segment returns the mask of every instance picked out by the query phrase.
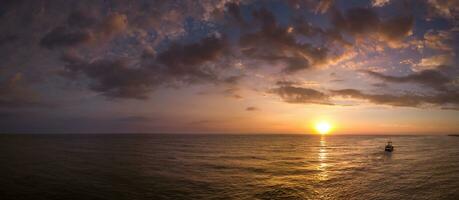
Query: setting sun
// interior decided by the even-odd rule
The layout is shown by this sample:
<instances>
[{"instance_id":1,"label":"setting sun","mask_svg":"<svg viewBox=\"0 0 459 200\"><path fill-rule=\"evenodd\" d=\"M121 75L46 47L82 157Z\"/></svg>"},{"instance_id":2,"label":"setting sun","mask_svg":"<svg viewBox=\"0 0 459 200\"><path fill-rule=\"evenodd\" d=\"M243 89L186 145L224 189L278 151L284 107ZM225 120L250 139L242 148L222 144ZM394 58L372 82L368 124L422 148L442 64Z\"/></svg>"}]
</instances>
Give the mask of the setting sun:
<instances>
[{"instance_id":1,"label":"setting sun","mask_svg":"<svg viewBox=\"0 0 459 200\"><path fill-rule=\"evenodd\" d=\"M322 135L327 134L331 131L332 127L330 123L323 121L322 122L318 122L315 126L315 130L320 134Z\"/></svg>"}]
</instances>

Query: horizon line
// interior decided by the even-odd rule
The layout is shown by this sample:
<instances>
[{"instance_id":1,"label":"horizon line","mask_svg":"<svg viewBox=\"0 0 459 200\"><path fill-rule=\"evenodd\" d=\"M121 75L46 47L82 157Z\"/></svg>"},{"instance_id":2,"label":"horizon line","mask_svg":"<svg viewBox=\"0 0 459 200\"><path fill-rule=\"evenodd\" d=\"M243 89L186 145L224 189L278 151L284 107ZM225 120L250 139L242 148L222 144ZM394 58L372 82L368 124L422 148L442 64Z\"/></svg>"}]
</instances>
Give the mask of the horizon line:
<instances>
[{"instance_id":1,"label":"horizon line","mask_svg":"<svg viewBox=\"0 0 459 200\"><path fill-rule=\"evenodd\" d=\"M345 133L327 134L323 135L315 133L261 133L239 132L16 132L10 133L4 132L0 132L0 135L290 135L321 136L325 136L323 137L332 136L450 136L459 135L459 133Z\"/></svg>"}]
</instances>

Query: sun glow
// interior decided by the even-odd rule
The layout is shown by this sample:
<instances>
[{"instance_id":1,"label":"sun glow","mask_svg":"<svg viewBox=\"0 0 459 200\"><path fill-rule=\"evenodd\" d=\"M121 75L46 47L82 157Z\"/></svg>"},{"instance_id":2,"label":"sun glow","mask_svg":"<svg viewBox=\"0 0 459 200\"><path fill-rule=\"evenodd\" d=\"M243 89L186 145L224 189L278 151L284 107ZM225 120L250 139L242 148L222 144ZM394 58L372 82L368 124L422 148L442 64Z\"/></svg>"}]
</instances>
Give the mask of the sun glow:
<instances>
[{"instance_id":1,"label":"sun glow","mask_svg":"<svg viewBox=\"0 0 459 200\"><path fill-rule=\"evenodd\" d=\"M333 126L329 123L325 121L322 121L315 124L315 129L319 134L323 135L327 134L331 131L332 127Z\"/></svg>"}]
</instances>

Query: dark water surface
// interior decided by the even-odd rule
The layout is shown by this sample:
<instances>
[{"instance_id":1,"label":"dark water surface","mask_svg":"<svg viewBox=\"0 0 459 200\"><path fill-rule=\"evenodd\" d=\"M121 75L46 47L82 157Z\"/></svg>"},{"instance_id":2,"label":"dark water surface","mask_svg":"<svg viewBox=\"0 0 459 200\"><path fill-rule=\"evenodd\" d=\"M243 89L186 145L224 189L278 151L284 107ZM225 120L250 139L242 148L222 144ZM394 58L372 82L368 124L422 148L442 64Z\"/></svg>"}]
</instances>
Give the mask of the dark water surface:
<instances>
[{"instance_id":1,"label":"dark water surface","mask_svg":"<svg viewBox=\"0 0 459 200\"><path fill-rule=\"evenodd\" d=\"M325 137L301 135L149 135L110 134L106 135L0 135L0 199L143 199L459 199L459 137L439 136L391 136L396 149L391 155L383 151L388 136L329 136Z\"/></svg>"}]
</instances>

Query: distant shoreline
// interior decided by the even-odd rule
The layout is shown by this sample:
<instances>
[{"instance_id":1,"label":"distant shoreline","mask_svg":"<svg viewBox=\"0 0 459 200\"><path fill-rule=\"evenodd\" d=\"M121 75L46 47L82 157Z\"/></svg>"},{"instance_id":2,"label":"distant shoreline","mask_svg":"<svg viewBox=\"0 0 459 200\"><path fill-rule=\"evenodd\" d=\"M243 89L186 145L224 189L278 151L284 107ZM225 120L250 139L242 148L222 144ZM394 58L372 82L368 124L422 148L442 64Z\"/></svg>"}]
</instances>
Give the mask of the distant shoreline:
<instances>
[{"instance_id":1,"label":"distant shoreline","mask_svg":"<svg viewBox=\"0 0 459 200\"><path fill-rule=\"evenodd\" d=\"M459 134L451 134L447 135L450 136L459 137Z\"/></svg>"}]
</instances>

